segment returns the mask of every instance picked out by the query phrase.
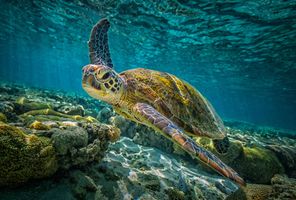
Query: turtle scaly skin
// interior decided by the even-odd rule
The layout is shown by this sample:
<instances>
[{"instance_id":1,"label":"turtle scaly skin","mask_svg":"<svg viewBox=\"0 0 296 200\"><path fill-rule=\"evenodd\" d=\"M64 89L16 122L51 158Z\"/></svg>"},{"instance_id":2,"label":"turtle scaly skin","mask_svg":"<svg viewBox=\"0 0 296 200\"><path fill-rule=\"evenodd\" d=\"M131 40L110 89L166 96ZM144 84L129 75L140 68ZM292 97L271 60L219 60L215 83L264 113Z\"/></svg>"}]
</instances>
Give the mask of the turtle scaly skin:
<instances>
[{"instance_id":1,"label":"turtle scaly skin","mask_svg":"<svg viewBox=\"0 0 296 200\"><path fill-rule=\"evenodd\" d=\"M102 19L93 27L90 38L89 44L89 48L91 64L87 65L83 68L82 86L89 95L95 98L109 103L117 113L133 121L143 124L152 128L174 142L186 151L205 163L221 174L242 185L245 184L243 180L235 171L225 164L217 157L213 154L200 146L191 139L190 136L201 136L213 138L217 147L221 147L221 144L227 144L226 130L221 120L209 102L195 89L191 85L171 74L140 68L126 71L118 74L113 70L113 66L109 50L107 32L110 25L107 19Z\"/></svg>"}]
</instances>

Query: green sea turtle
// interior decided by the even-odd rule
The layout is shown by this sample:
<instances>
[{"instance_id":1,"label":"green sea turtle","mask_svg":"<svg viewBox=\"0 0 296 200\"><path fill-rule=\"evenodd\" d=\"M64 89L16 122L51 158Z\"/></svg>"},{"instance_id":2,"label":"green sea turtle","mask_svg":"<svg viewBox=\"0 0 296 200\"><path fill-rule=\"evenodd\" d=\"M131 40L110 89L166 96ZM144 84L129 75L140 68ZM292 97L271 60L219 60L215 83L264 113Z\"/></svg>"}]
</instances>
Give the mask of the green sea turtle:
<instances>
[{"instance_id":1,"label":"green sea turtle","mask_svg":"<svg viewBox=\"0 0 296 200\"><path fill-rule=\"evenodd\" d=\"M82 86L89 95L95 98L106 102L111 105L117 113L131 120L148 126L161 133L185 150L207 164L221 174L244 186L244 181L235 171L225 164L217 157L213 154L200 146L192 140L190 136L205 136L214 139L214 143L218 151L222 152L227 150L227 145L228 141L223 123L209 102L195 89L189 84L173 75L163 72L140 68L126 71L119 74L114 71L108 44L108 36L107 34L110 24L107 19L102 19L93 27L88 44L91 63L83 68Z\"/></svg>"}]
</instances>

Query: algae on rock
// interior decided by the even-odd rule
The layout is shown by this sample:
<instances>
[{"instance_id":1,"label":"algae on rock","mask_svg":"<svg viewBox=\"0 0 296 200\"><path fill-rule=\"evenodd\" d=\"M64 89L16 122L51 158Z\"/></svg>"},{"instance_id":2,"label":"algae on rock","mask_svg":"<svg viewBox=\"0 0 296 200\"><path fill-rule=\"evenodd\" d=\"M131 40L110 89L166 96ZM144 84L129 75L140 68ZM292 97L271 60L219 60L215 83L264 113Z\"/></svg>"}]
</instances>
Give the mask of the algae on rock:
<instances>
[{"instance_id":1,"label":"algae on rock","mask_svg":"<svg viewBox=\"0 0 296 200\"><path fill-rule=\"evenodd\" d=\"M69 115L58 112L51 109L43 109L39 110L35 110L29 111L21 115L24 119L29 118L31 117L29 116L37 116L41 115L48 116L55 116L57 121L60 118L66 118L80 121L93 122L97 122L99 121L92 117L91 116L83 117L79 115Z\"/></svg>"},{"instance_id":2,"label":"algae on rock","mask_svg":"<svg viewBox=\"0 0 296 200\"><path fill-rule=\"evenodd\" d=\"M113 135L119 130L112 126L104 124L98 123L84 123L80 126L67 126L61 129L54 128L50 130L52 136L51 137L54 148L55 146L59 167L61 169L68 169L73 166L81 166L87 163L95 161L100 161L104 156L109 144L110 140L110 134ZM120 133L117 134L120 135Z\"/></svg>"},{"instance_id":3,"label":"algae on rock","mask_svg":"<svg viewBox=\"0 0 296 200\"><path fill-rule=\"evenodd\" d=\"M0 113L0 122L2 122L6 123L7 121L7 117L5 116L6 115L1 112Z\"/></svg>"},{"instance_id":4,"label":"algae on rock","mask_svg":"<svg viewBox=\"0 0 296 200\"><path fill-rule=\"evenodd\" d=\"M35 135L28 135L17 128L0 122L0 186L4 186L17 185L25 182L31 179L36 179L41 178L48 177L55 173L58 167L56 157L55 151L50 142L50 139L43 137L38 137Z\"/></svg>"},{"instance_id":5,"label":"algae on rock","mask_svg":"<svg viewBox=\"0 0 296 200\"><path fill-rule=\"evenodd\" d=\"M270 184L270 181L273 176L278 173L284 173L284 169L282 165L277 158L274 153L266 149L259 147L245 147L239 142L230 141L230 146L226 154L219 154L213 146L211 139L207 138L196 138L197 142L215 154L224 162L230 166L235 170L246 180L252 183L265 184Z\"/></svg>"},{"instance_id":6,"label":"algae on rock","mask_svg":"<svg viewBox=\"0 0 296 200\"><path fill-rule=\"evenodd\" d=\"M268 200L272 200L289 199L296 199L296 179L292 178L288 178L287 176L280 175L278 174L274 176L271 181L272 187L272 191Z\"/></svg>"},{"instance_id":7,"label":"algae on rock","mask_svg":"<svg viewBox=\"0 0 296 200\"><path fill-rule=\"evenodd\" d=\"M251 183L266 184L270 184L271 179L275 174L279 174L284 173L284 169L283 167L274 153L268 150L258 147L248 148L250 147L244 147L244 153L239 157L236 160L232 165L232 167L248 181L253 182Z\"/></svg>"},{"instance_id":8,"label":"algae on rock","mask_svg":"<svg viewBox=\"0 0 296 200\"><path fill-rule=\"evenodd\" d=\"M20 114L30 111L35 110L46 109L50 109L52 107L49 103L39 102L33 101L28 99L24 97L21 97L16 100L15 105L17 113Z\"/></svg>"}]
</instances>

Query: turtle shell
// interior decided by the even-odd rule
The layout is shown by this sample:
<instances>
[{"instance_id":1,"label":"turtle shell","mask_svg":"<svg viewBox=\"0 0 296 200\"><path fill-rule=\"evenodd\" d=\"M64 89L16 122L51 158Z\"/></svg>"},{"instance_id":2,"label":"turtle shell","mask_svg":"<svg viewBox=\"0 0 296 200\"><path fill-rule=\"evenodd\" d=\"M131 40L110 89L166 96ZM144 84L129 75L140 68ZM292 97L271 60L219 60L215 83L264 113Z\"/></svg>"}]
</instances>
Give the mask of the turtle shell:
<instances>
[{"instance_id":1,"label":"turtle shell","mask_svg":"<svg viewBox=\"0 0 296 200\"><path fill-rule=\"evenodd\" d=\"M212 106L206 98L191 85L175 76L168 73L140 68L136 69L130 70L120 73L121 77L126 81L126 88L125 101L132 105L140 102L149 104L165 116L173 121L189 135L210 137L216 139L220 139L226 137L226 130L221 119L217 114ZM132 115L125 113L126 117L133 119ZM134 121L138 121L135 118Z\"/></svg>"}]
</instances>

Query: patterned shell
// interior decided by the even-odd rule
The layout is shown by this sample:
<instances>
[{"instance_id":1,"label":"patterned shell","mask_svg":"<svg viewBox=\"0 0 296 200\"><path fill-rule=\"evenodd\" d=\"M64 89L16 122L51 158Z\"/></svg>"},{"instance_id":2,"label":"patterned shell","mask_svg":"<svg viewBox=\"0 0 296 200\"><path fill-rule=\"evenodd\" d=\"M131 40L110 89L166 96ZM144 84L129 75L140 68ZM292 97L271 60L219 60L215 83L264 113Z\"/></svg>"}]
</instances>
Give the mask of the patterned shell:
<instances>
[{"instance_id":1,"label":"patterned shell","mask_svg":"<svg viewBox=\"0 0 296 200\"><path fill-rule=\"evenodd\" d=\"M225 138L226 130L221 119L219 117L209 102L194 88L189 84L173 75L163 72L162 72L140 68L136 69L125 71L120 74L127 84L127 89L125 99L129 103L134 104L139 102L146 103L152 106L165 116L173 121L188 134L194 136L205 136L217 139ZM134 118L126 112L124 113L120 112L132 120Z\"/></svg>"}]
</instances>

